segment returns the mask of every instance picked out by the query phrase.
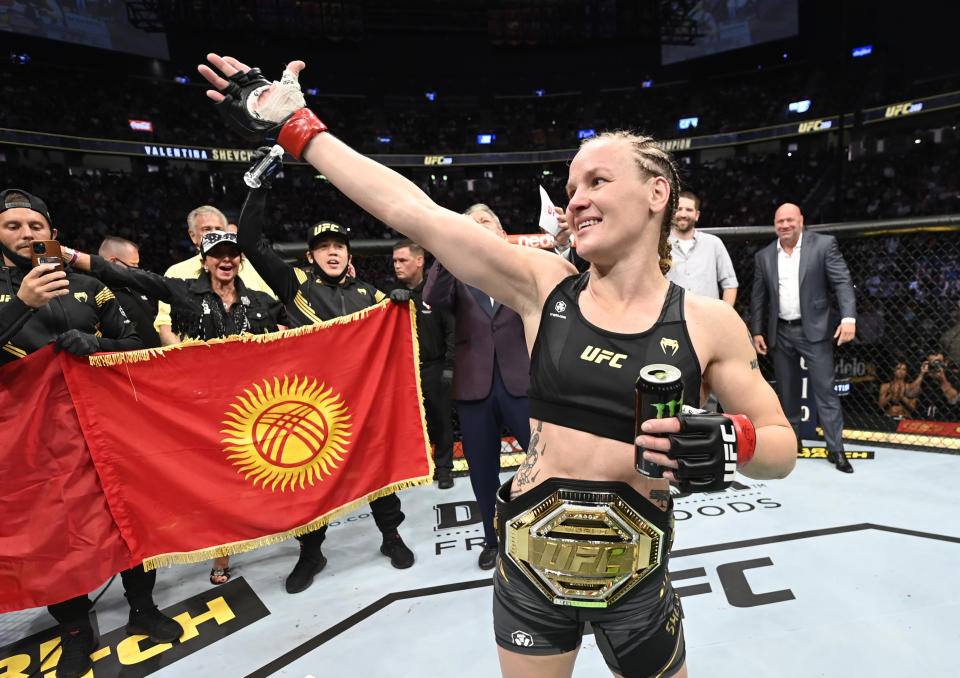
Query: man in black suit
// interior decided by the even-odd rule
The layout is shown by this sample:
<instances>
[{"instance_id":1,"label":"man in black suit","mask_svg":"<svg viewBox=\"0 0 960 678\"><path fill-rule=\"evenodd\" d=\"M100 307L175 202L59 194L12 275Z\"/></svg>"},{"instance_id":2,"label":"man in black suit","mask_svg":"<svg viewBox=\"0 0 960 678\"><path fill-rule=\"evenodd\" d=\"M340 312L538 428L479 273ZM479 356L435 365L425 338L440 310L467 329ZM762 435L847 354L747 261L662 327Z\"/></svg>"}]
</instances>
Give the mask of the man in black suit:
<instances>
[{"instance_id":1,"label":"man in black suit","mask_svg":"<svg viewBox=\"0 0 960 678\"><path fill-rule=\"evenodd\" d=\"M854 339L855 333L855 294L849 271L833 236L803 231L803 216L798 206L786 202L775 213L775 230L779 239L755 254L755 273L751 303L751 330L757 354L764 355L772 349L777 391L785 412L799 439L801 378L799 361L802 356L806 362L830 461L842 472L852 473L853 469L845 455L842 440L843 416L839 399L834 389L834 369L828 292L832 289L837 299L842 319L832 336L839 346Z\"/></svg>"},{"instance_id":2,"label":"man in black suit","mask_svg":"<svg viewBox=\"0 0 960 678\"><path fill-rule=\"evenodd\" d=\"M454 485L452 474L453 456L452 406L450 392L450 380L443 377L445 371L452 375L454 348L454 320L451 314L434 309L423 301L425 252L422 247L405 238L393 245L393 264L397 282L395 289L409 290L416 309L417 336L419 341L420 375L426 418L430 440L434 446L435 476L439 489L451 489Z\"/></svg>"},{"instance_id":3,"label":"man in black suit","mask_svg":"<svg viewBox=\"0 0 960 678\"><path fill-rule=\"evenodd\" d=\"M483 522L485 543L477 562L482 570L492 569L496 564L498 540L494 526L495 496L500 484L501 427L506 424L525 451L530 440L528 392L530 363L522 320L517 313L481 291L456 279L436 261L428 273L422 297L435 311L448 312L455 315L455 345L452 395L459 417L464 455L469 466L471 482ZM475 204L465 212L479 224L502 237L506 237L498 217L487 205Z\"/></svg>"}]
</instances>

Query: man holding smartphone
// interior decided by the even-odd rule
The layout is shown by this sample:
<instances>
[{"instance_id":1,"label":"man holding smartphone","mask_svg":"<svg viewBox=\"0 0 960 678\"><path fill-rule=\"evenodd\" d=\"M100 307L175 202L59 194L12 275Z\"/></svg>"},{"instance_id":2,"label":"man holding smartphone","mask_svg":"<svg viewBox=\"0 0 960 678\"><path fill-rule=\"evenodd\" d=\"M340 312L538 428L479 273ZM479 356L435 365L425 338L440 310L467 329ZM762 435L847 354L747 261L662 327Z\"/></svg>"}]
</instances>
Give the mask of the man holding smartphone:
<instances>
[{"instance_id":1,"label":"man holding smartphone","mask_svg":"<svg viewBox=\"0 0 960 678\"><path fill-rule=\"evenodd\" d=\"M0 365L23 357L53 342L57 351L64 350L77 355L86 355L100 351L122 351L142 348L142 344L110 289L94 278L64 269L63 261L56 263L45 261L60 251L49 211L43 200L21 189L8 189L0 192L0 249L3 259L0 269ZM95 648L94 633L89 619L90 599L85 595L50 605L48 609L61 626L61 654L57 667L58 678L78 678L88 672L93 664L90 655ZM181 625L158 611L151 596L157 572L145 572L142 565L120 573L131 610L126 633L147 635L156 642L171 642L182 635Z\"/></svg>"}]
</instances>

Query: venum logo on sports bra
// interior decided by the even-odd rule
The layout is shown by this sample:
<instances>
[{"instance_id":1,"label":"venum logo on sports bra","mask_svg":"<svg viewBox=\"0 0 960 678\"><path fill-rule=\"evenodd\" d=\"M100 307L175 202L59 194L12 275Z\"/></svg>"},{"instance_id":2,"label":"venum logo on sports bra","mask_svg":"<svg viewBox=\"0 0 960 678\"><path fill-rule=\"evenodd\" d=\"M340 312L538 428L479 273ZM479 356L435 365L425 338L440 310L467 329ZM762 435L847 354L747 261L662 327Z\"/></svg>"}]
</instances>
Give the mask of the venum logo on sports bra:
<instances>
[{"instance_id":1,"label":"venum logo on sports bra","mask_svg":"<svg viewBox=\"0 0 960 678\"><path fill-rule=\"evenodd\" d=\"M660 339L660 347L664 354L668 356L668 348L670 351L669 356L675 356L679 348L678 340L666 337Z\"/></svg>"},{"instance_id":2,"label":"venum logo on sports bra","mask_svg":"<svg viewBox=\"0 0 960 678\"><path fill-rule=\"evenodd\" d=\"M621 360L629 358L628 354L617 353L604 349L588 345L580 355L580 359L589 362L600 364L607 362L609 366L617 369L622 368Z\"/></svg>"}]
</instances>

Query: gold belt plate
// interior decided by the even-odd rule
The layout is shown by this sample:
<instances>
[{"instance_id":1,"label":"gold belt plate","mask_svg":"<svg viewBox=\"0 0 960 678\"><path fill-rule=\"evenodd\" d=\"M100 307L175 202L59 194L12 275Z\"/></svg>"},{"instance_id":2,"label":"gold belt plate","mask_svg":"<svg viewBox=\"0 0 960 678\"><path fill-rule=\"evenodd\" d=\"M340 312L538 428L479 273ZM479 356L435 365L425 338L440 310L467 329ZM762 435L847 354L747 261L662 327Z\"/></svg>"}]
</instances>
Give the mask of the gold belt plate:
<instances>
[{"instance_id":1,"label":"gold belt plate","mask_svg":"<svg viewBox=\"0 0 960 678\"><path fill-rule=\"evenodd\" d=\"M661 563L664 553L664 533L613 492L558 490L528 511L506 522L506 550L513 562L555 605L603 608L609 606L638 584Z\"/></svg>"}]
</instances>

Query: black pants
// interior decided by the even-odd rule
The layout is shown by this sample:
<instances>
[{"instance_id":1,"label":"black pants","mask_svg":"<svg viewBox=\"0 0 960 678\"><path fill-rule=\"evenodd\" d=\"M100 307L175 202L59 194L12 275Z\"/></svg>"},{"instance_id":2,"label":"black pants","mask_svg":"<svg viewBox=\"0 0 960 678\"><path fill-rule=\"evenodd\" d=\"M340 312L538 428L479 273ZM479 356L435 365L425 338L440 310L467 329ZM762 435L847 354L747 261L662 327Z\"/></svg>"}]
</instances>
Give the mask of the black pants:
<instances>
[{"instance_id":1,"label":"black pants","mask_svg":"<svg viewBox=\"0 0 960 678\"><path fill-rule=\"evenodd\" d=\"M807 339L801 326L778 322L777 340L772 352L776 381L776 390L784 411L798 439L802 441L801 430L801 403L802 377L800 365L801 356L806 360L810 385L817 407L817 418L823 430L827 451L842 452L844 448L842 439L843 411L839 396L834 389L834 367L832 342L828 340L812 342Z\"/></svg>"},{"instance_id":2,"label":"black pants","mask_svg":"<svg viewBox=\"0 0 960 678\"><path fill-rule=\"evenodd\" d=\"M421 364L420 371L428 433L431 441L435 446L434 459L437 473L453 471L453 459L452 406L449 383L444 383L442 377L444 365L442 361Z\"/></svg>"},{"instance_id":3,"label":"black pants","mask_svg":"<svg viewBox=\"0 0 960 678\"><path fill-rule=\"evenodd\" d=\"M401 509L401 502L395 493L391 493L369 503L375 522L379 530L386 536L394 534L405 517ZM298 537L304 548L319 550L324 540L328 525L324 526L315 531Z\"/></svg>"},{"instance_id":4,"label":"black pants","mask_svg":"<svg viewBox=\"0 0 960 678\"><path fill-rule=\"evenodd\" d=\"M501 484L500 477L501 429L506 424L523 449L527 450L530 440L529 407L528 398L512 396L504 385L497 361L495 359L491 391L486 399L471 401L456 401L460 422L464 455L468 463L471 482L483 523L486 546L497 546L497 539L494 525L495 501L496 493Z\"/></svg>"},{"instance_id":5,"label":"black pants","mask_svg":"<svg viewBox=\"0 0 960 678\"><path fill-rule=\"evenodd\" d=\"M145 571L142 565L120 572L125 594L132 609L148 608L153 606L152 592L156 579L156 570ZM55 619L66 628L74 628L87 623L87 616L92 604L87 595L82 595L47 607L48 610Z\"/></svg>"}]
</instances>

